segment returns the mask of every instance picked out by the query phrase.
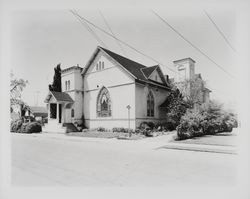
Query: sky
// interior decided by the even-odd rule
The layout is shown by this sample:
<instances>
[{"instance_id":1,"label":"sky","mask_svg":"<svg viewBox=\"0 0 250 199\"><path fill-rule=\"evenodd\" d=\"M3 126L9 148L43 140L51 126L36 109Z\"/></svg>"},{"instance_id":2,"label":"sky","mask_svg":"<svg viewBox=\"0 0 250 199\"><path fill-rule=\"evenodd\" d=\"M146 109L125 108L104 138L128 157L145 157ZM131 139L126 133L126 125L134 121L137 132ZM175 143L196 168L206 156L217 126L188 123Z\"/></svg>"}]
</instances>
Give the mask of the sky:
<instances>
[{"instance_id":1,"label":"sky","mask_svg":"<svg viewBox=\"0 0 250 199\"><path fill-rule=\"evenodd\" d=\"M144 9L116 9L76 10L79 14L90 21L108 32L110 32L101 15L103 15L116 37L163 64L161 68L164 74L174 77L175 74L167 68L175 69L173 61L185 58L190 57L196 61L195 68L195 73L201 73L202 77L206 82L209 89L212 90L211 98L221 102L228 106L235 106L236 100L234 89L237 90L237 79L239 72L236 62L237 54L226 42L206 15L204 9L170 9L166 8L153 10L159 15L167 21L186 38L225 70L235 77L231 77L185 41L169 27L153 14L152 10ZM35 105L44 106L44 100L48 92L48 84L52 84L54 72L53 68L60 62L62 69L79 64L79 66L84 67L88 61L98 45L105 47L115 52L147 66L157 65L157 63L122 44L122 50L114 39L108 36L90 25L92 29L99 37L105 45L99 43L93 36L75 17L69 10L20 10L12 13L11 22L11 68L15 76L29 81L29 83L22 93L23 100L31 106ZM237 15L233 10L225 9L206 9L207 12L233 47L237 49L237 39L236 35L237 25Z\"/></svg>"}]
</instances>

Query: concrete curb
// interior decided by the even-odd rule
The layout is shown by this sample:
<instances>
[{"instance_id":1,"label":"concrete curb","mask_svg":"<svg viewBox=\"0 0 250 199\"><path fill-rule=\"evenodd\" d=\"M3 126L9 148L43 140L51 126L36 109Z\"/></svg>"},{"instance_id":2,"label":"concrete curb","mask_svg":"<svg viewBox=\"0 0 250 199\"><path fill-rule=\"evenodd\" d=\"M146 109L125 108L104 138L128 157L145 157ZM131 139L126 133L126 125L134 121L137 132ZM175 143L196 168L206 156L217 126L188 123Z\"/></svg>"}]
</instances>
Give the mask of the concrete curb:
<instances>
[{"instance_id":1,"label":"concrete curb","mask_svg":"<svg viewBox=\"0 0 250 199\"><path fill-rule=\"evenodd\" d=\"M159 149L166 149L183 150L193 151L202 152L218 153L229 154L233 154L237 155L236 147L220 146L211 145L193 144L185 144L167 143L169 144L156 148Z\"/></svg>"}]
</instances>

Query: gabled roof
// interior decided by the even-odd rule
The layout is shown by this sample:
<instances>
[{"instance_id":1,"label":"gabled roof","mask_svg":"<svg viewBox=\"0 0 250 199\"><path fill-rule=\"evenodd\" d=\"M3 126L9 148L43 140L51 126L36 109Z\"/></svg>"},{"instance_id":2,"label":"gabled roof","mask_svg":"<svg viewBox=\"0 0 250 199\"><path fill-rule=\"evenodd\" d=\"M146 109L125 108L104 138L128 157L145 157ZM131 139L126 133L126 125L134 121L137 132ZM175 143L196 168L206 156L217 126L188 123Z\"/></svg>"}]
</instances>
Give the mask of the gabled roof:
<instances>
[{"instance_id":1,"label":"gabled roof","mask_svg":"<svg viewBox=\"0 0 250 199\"><path fill-rule=\"evenodd\" d=\"M116 61L127 70L134 75L137 79L146 80L147 80L143 74L141 70L142 69L147 67L139 63L122 56L115 53L109 50L105 49L101 47L100 48L104 51Z\"/></svg>"},{"instance_id":2,"label":"gabled roof","mask_svg":"<svg viewBox=\"0 0 250 199\"><path fill-rule=\"evenodd\" d=\"M47 96L45 100L46 103L48 103L52 95L54 97L57 102L68 102L72 103L74 102L73 100L68 93L62 92L50 91L50 92Z\"/></svg>"},{"instance_id":3,"label":"gabled roof","mask_svg":"<svg viewBox=\"0 0 250 199\"><path fill-rule=\"evenodd\" d=\"M160 71L160 69L159 65L148 67L147 67L144 65L127 58L122 56L102 47L98 46L96 50L89 61L86 66L82 72L83 76L86 73L91 64L94 60L97 54L101 51L102 51L107 55L110 57L122 67L132 76L138 81L136 82L152 84L152 81L149 81L149 77L152 72L157 68L159 68ZM163 79L163 83L161 83L157 82L157 84L168 89L169 89L169 87L166 82L164 78ZM162 74L159 75L162 76Z\"/></svg>"},{"instance_id":4,"label":"gabled roof","mask_svg":"<svg viewBox=\"0 0 250 199\"><path fill-rule=\"evenodd\" d=\"M34 106L29 106L31 112L34 113L47 113L47 111L46 107Z\"/></svg>"},{"instance_id":5,"label":"gabled roof","mask_svg":"<svg viewBox=\"0 0 250 199\"><path fill-rule=\"evenodd\" d=\"M148 79L149 77L156 68L160 66L158 65L153 66L144 68L141 69L144 74Z\"/></svg>"}]
</instances>

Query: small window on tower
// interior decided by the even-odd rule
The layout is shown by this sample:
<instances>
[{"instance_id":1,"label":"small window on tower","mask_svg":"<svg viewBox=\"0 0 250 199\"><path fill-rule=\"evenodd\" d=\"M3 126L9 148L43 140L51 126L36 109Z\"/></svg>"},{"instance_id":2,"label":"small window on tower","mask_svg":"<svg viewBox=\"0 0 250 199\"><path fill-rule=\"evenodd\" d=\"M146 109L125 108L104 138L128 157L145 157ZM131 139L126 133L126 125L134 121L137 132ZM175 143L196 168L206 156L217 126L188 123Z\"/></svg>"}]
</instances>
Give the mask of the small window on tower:
<instances>
[{"instance_id":1,"label":"small window on tower","mask_svg":"<svg viewBox=\"0 0 250 199\"><path fill-rule=\"evenodd\" d=\"M102 69L104 69L104 62L102 62Z\"/></svg>"},{"instance_id":2,"label":"small window on tower","mask_svg":"<svg viewBox=\"0 0 250 199\"><path fill-rule=\"evenodd\" d=\"M71 117L74 118L74 109L71 109Z\"/></svg>"},{"instance_id":3,"label":"small window on tower","mask_svg":"<svg viewBox=\"0 0 250 199\"><path fill-rule=\"evenodd\" d=\"M101 61L99 61L99 69L100 71L102 66L101 65Z\"/></svg>"},{"instance_id":4,"label":"small window on tower","mask_svg":"<svg viewBox=\"0 0 250 199\"><path fill-rule=\"evenodd\" d=\"M70 80L68 80L68 90L70 90Z\"/></svg>"},{"instance_id":5,"label":"small window on tower","mask_svg":"<svg viewBox=\"0 0 250 199\"><path fill-rule=\"evenodd\" d=\"M159 81L157 79L157 76L155 76L155 81Z\"/></svg>"}]
</instances>

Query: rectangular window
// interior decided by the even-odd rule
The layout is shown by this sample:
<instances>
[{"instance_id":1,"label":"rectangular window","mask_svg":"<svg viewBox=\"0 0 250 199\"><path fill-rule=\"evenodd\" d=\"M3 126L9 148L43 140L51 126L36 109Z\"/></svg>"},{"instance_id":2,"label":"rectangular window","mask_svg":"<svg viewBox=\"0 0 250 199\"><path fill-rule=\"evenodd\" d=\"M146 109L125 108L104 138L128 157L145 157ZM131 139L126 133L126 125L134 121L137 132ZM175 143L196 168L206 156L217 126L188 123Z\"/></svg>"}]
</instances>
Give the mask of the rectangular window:
<instances>
[{"instance_id":1,"label":"rectangular window","mask_svg":"<svg viewBox=\"0 0 250 199\"><path fill-rule=\"evenodd\" d=\"M70 80L68 80L68 90L70 90Z\"/></svg>"}]
</instances>

